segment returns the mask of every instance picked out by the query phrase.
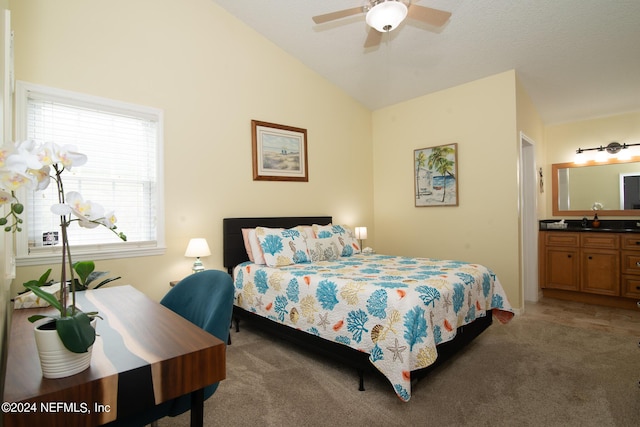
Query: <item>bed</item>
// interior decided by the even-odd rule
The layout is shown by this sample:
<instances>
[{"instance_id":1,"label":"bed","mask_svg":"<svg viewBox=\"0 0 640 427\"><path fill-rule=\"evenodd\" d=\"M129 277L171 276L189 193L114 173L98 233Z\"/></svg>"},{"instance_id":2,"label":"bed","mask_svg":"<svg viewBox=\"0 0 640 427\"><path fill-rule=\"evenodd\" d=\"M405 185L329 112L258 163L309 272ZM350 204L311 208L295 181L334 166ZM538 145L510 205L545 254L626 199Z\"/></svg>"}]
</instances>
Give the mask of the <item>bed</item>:
<instances>
[{"instance_id":1,"label":"bed","mask_svg":"<svg viewBox=\"0 0 640 427\"><path fill-rule=\"evenodd\" d=\"M223 219L224 264L235 281L234 318L238 332L240 319L247 319L270 333L354 367L360 376L360 390L364 390L363 377L365 372L377 370L387 378L399 398L403 401L410 400L412 382L422 377L435 366L448 358L490 326L494 316L504 323L511 319L513 312L498 278L487 268L481 265L457 261L358 253L357 243L353 250L336 234L330 234L336 228L330 216L304 217L228 218ZM341 255L322 260L301 259L287 265L259 265L250 261L242 230L252 229L270 233L290 233L305 226L306 233L324 234L332 238L334 243L343 243ZM294 254L301 245L293 241L286 241ZM323 248L327 249L329 240L322 240ZM319 241L309 238L309 247Z\"/></svg>"}]
</instances>

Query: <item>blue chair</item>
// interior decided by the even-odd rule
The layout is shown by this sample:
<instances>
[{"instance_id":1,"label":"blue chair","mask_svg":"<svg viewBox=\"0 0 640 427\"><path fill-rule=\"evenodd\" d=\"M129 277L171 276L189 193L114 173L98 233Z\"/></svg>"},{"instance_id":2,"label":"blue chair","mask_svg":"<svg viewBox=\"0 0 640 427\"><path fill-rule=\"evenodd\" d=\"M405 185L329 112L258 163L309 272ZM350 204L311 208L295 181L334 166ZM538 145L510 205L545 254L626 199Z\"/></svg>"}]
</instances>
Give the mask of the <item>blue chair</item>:
<instances>
[{"instance_id":1,"label":"blue chair","mask_svg":"<svg viewBox=\"0 0 640 427\"><path fill-rule=\"evenodd\" d=\"M216 270L207 270L190 275L175 285L159 303L215 336L226 343L229 336L229 326L231 322L234 293L233 281L230 275L225 272ZM191 395L187 394L156 406L149 412L138 417L113 423L118 426L142 426L150 424L155 425L157 420L166 416L174 417L183 413L191 408ZM204 399L209 398L216 390L220 383L215 383L204 388Z\"/></svg>"}]
</instances>

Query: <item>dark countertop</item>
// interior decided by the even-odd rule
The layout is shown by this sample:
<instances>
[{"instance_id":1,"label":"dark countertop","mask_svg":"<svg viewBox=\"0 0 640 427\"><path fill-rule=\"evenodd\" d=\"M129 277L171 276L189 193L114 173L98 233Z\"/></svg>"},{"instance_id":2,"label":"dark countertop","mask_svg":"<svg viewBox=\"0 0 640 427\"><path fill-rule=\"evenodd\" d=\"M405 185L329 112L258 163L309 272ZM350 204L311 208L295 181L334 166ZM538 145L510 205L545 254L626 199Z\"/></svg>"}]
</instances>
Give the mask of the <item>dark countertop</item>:
<instances>
[{"instance_id":1,"label":"dark countertop","mask_svg":"<svg viewBox=\"0 0 640 427\"><path fill-rule=\"evenodd\" d=\"M564 220L568 227L564 228L553 228L548 225L550 224L557 223L560 219L544 220L539 220L539 230L549 231L578 232L597 232L620 233L640 233L640 220L600 220L600 227L593 227L593 218L589 218L586 223L586 226L583 226L583 220Z\"/></svg>"}]
</instances>

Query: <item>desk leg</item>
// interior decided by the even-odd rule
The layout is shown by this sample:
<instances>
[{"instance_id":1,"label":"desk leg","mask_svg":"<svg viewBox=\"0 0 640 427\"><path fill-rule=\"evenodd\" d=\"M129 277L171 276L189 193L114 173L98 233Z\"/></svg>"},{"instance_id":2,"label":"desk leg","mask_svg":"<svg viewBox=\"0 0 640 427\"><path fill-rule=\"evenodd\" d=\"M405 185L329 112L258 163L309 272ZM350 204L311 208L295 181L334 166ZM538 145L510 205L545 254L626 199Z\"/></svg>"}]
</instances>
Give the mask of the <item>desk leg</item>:
<instances>
[{"instance_id":1,"label":"desk leg","mask_svg":"<svg viewBox=\"0 0 640 427\"><path fill-rule=\"evenodd\" d=\"M203 427L204 396L204 389L200 389L192 392L191 395L191 411L190 409L191 417L190 422L191 427Z\"/></svg>"}]
</instances>

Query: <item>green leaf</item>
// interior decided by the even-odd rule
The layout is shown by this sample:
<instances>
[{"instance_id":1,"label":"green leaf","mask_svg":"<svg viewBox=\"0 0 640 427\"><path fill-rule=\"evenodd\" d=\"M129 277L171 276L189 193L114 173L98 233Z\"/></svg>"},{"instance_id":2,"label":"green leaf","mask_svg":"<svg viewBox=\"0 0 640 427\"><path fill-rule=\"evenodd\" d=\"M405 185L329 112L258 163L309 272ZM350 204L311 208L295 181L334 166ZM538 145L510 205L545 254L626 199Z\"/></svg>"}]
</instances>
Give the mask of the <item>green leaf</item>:
<instances>
[{"instance_id":1,"label":"green leaf","mask_svg":"<svg viewBox=\"0 0 640 427\"><path fill-rule=\"evenodd\" d=\"M104 280L94 287L96 289L97 289L106 284L119 279L122 277L120 276L113 278L109 278Z\"/></svg>"},{"instance_id":2,"label":"green leaf","mask_svg":"<svg viewBox=\"0 0 640 427\"><path fill-rule=\"evenodd\" d=\"M35 295L48 302L52 306L61 312L62 310L62 306L61 304L54 295L44 290L39 286L31 284L28 283L24 285L27 289L31 290Z\"/></svg>"},{"instance_id":3,"label":"green leaf","mask_svg":"<svg viewBox=\"0 0 640 427\"><path fill-rule=\"evenodd\" d=\"M61 340L67 349L75 353L85 353L95 340L95 329L90 325L91 320L88 315L82 312L76 312L73 316L62 318L56 320L56 328Z\"/></svg>"},{"instance_id":4,"label":"green leaf","mask_svg":"<svg viewBox=\"0 0 640 427\"><path fill-rule=\"evenodd\" d=\"M50 269L49 269L39 278L38 282L41 286L42 285L46 283L50 274L52 270Z\"/></svg>"},{"instance_id":5,"label":"green leaf","mask_svg":"<svg viewBox=\"0 0 640 427\"><path fill-rule=\"evenodd\" d=\"M45 315L33 315L29 317L28 318L29 322L33 323L37 321L42 319L49 318L55 319L59 318L59 316Z\"/></svg>"},{"instance_id":6,"label":"green leaf","mask_svg":"<svg viewBox=\"0 0 640 427\"><path fill-rule=\"evenodd\" d=\"M91 283L97 279L106 275L110 272L106 271L93 271L92 273L88 275L86 283L87 286Z\"/></svg>"},{"instance_id":7,"label":"green leaf","mask_svg":"<svg viewBox=\"0 0 640 427\"><path fill-rule=\"evenodd\" d=\"M76 271L80 278L81 283L86 286L87 284L85 283L90 274L95 270L95 263L92 261L81 261L73 264L74 271Z\"/></svg>"}]
</instances>

